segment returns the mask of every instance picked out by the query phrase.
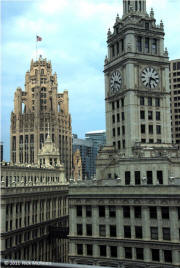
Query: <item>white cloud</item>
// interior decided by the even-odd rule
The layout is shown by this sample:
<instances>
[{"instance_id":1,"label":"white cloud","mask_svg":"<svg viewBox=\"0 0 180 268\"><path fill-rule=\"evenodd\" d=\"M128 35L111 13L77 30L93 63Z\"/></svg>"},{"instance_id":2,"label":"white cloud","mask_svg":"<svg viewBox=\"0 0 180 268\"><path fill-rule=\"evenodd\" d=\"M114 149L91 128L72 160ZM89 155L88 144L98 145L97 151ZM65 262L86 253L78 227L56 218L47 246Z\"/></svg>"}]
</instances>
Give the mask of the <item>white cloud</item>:
<instances>
[{"instance_id":1,"label":"white cloud","mask_svg":"<svg viewBox=\"0 0 180 268\"><path fill-rule=\"evenodd\" d=\"M37 3L37 9L38 11L50 16L55 15L56 15L60 14L63 10L69 6L69 1L67 0L42 0L38 2Z\"/></svg>"}]
</instances>

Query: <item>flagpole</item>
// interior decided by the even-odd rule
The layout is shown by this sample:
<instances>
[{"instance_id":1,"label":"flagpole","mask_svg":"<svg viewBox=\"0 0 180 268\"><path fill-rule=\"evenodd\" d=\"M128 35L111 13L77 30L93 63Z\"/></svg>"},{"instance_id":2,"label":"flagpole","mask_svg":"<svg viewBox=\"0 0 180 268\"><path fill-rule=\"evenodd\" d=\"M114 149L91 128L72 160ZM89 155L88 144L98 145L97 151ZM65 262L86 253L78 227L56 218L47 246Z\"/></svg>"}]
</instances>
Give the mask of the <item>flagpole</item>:
<instances>
[{"instance_id":1,"label":"flagpole","mask_svg":"<svg viewBox=\"0 0 180 268\"><path fill-rule=\"evenodd\" d=\"M36 35L36 62L37 60L37 33Z\"/></svg>"}]
</instances>

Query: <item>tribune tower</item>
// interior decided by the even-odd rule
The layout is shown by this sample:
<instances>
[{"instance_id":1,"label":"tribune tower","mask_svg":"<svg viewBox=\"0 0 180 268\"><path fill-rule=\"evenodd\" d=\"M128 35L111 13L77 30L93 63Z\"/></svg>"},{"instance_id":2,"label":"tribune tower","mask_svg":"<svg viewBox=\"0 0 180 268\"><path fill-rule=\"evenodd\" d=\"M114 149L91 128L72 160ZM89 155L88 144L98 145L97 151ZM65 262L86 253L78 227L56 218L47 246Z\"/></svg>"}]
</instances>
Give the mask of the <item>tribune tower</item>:
<instances>
[{"instance_id":1,"label":"tribune tower","mask_svg":"<svg viewBox=\"0 0 180 268\"><path fill-rule=\"evenodd\" d=\"M66 177L70 179L72 166L72 141L71 118L69 111L69 106L68 91L64 91L63 93L58 93L58 88L57 75L52 73L52 69L51 62L44 59L40 56L37 61L31 61L30 70L26 73L25 80L25 92L19 86L15 92L14 101L14 110L11 115L11 162L17 164L38 164L38 154L44 143L49 131L53 142L54 142L60 153L60 162L64 164L66 172Z\"/></svg>"}]
</instances>

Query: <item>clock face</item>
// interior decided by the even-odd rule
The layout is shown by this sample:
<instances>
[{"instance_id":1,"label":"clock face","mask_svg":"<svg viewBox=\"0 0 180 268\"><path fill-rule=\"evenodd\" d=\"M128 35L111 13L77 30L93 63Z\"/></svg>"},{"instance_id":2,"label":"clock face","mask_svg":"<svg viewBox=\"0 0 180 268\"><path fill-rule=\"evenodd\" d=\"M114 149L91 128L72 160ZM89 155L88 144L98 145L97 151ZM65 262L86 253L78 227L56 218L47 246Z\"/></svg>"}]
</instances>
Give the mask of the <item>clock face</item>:
<instances>
[{"instance_id":1,"label":"clock face","mask_svg":"<svg viewBox=\"0 0 180 268\"><path fill-rule=\"evenodd\" d=\"M144 69L141 74L142 83L148 88L152 89L156 87L157 87L157 86L159 82L159 76L157 72L154 68L150 67L148 67Z\"/></svg>"},{"instance_id":2,"label":"clock face","mask_svg":"<svg viewBox=\"0 0 180 268\"><path fill-rule=\"evenodd\" d=\"M119 91L121 87L122 81L121 75L119 71L117 71L113 72L113 73L110 80L110 84L111 92L115 93Z\"/></svg>"}]
</instances>

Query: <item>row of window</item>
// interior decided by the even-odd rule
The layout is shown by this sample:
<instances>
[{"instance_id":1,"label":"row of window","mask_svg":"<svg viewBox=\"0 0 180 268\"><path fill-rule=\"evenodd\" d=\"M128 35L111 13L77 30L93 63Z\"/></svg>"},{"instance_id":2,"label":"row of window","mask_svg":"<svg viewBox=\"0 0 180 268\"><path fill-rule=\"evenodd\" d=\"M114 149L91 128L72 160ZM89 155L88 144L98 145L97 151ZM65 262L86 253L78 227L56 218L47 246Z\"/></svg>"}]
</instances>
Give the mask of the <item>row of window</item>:
<instances>
[{"instance_id":1,"label":"row of window","mask_svg":"<svg viewBox=\"0 0 180 268\"><path fill-rule=\"evenodd\" d=\"M180 70L180 62L174 62L173 65L173 71L176 70Z\"/></svg>"},{"instance_id":2,"label":"row of window","mask_svg":"<svg viewBox=\"0 0 180 268\"><path fill-rule=\"evenodd\" d=\"M148 53L157 54L157 48L158 40L153 38L154 39L148 38L150 37L145 37L145 38L141 36L138 36L137 39L137 51L139 52Z\"/></svg>"},{"instance_id":3,"label":"row of window","mask_svg":"<svg viewBox=\"0 0 180 268\"><path fill-rule=\"evenodd\" d=\"M22 183L27 184L31 182L33 183L37 183L38 181L42 183L44 179L45 183L54 182L60 182L60 177L50 176L52 177L42 176L6 176L5 180L6 186L6 187L12 185L13 181L16 183L19 183L24 182ZM50 157L50 163L52 166L53 161L52 160ZM4 177L2 175L1 177L1 181L3 181ZM54 163L56 164L57 162L56 160Z\"/></svg>"},{"instance_id":4,"label":"row of window","mask_svg":"<svg viewBox=\"0 0 180 268\"><path fill-rule=\"evenodd\" d=\"M154 134L154 126L152 125L148 125L148 134ZM146 134L146 125L145 124L141 124L141 134ZM160 135L161 133L161 126L160 125L156 125L156 134Z\"/></svg>"},{"instance_id":5,"label":"row of window","mask_svg":"<svg viewBox=\"0 0 180 268\"><path fill-rule=\"evenodd\" d=\"M153 111L147 111L147 119L149 120L153 120ZM159 111L154 112L155 114L155 118L158 122L159 121L161 120L161 116L159 115L161 115ZM146 112L143 110L141 110L140 113L140 119L145 119L146 115Z\"/></svg>"},{"instance_id":6,"label":"row of window","mask_svg":"<svg viewBox=\"0 0 180 268\"><path fill-rule=\"evenodd\" d=\"M107 206L102 205L104 206L98 206L98 211L99 217L104 217L106 216L114 218L116 217L116 206ZM150 207L149 208L149 219L156 219L158 218L157 207L152 206ZM142 218L142 207L140 206L134 206L133 209L134 217L137 218ZM131 207L129 206L122 206L123 210L123 216L124 218L128 218L132 217L131 211ZM161 207L161 218L164 219L169 219L169 207ZM92 207L91 205L87 205L86 207L85 205L85 214L84 216L88 217L92 217ZM81 205L77 205L76 208L76 216L78 217L82 217L83 215L83 206ZM180 218L180 207L177 207L177 214L179 220ZM107 207L107 211L106 210Z\"/></svg>"},{"instance_id":7,"label":"row of window","mask_svg":"<svg viewBox=\"0 0 180 268\"><path fill-rule=\"evenodd\" d=\"M143 106L145 105L152 106L154 105L156 107L160 107L160 98L154 98L150 97L146 98L142 96L140 96L140 105Z\"/></svg>"},{"instance_id":8,"label":"row of window","mask_svg":"<svg viewBox=\"0 0 180 268\"><path fill-rule=\"evenodd\" d=\"M85 245L81 244L77 244L76 247L77 251L77 255L82 255L84 254L88 256L93 256L93 245L91 244L87 244ZM160 249L150 249L151 251L151 257L152 261L159 262L160 260ZM172 263L172 251L170 250L163 250L164 260L165 263ZM135 258L139 260L144 260L144 248L135 248ZM124 252L124 258L128 259L132 259L133 258L132 249L131 247L125 247L123 248ZM99 256L102 257L107 257L107 248L108 246L104 245L98 245L99 249ZM110 253L110 257L115 258L119 257L118 256L118 247L116 246L110 246L109 245ZM85 251L86 248L86 253Z\"/></svg>"},{"instance_id":9,"label":"row of window","mask_svg":"<svg viewBox=\"0 0 180 268\"><path fill-rule=\"evenodd\" d=\"M132 228L134 229L135 237L135 238L139 239L143 239L143 231L142 226L137 226L131 227L130 225L126 225L125 227L124 225L124 238L132 238ZM112 237L117 237L117 230L116 225L108 225L100 224L99 227L99 236L102 237L106 237L107 235L107 230L109 230L109 236ZM83 230L83 224L77 224L77 235L80 236L84 235L88 236L92 236L93 235L92 224L86 224L86 229L84 233ZM162 231L163 240L167 240L170 241L171 239L171 235L170 228L164 227L163 226ZM159 238L158 231L158 227L150 227L150 232L152 241L153 240L158 240ZM179 230L179 237L180 235L180 228Z\"/></svg>"}]
</instances>

